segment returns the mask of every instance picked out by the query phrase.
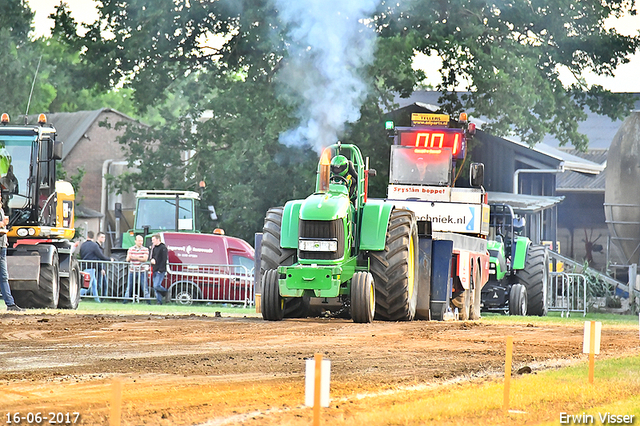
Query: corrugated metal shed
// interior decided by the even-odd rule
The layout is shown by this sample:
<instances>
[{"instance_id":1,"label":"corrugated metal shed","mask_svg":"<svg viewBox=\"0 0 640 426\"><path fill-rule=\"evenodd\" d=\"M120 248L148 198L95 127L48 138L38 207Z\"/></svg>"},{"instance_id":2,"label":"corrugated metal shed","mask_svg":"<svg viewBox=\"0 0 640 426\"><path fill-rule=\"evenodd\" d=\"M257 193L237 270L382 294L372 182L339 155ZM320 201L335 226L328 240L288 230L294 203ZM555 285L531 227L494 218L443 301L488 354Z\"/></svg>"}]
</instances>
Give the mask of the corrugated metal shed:
<instances>
[{"instance_id":1,"label":"corrugated metal shed","mask_svg":"<svg viewBox=\"0 0 640 426\"><path fill-rule=\"evenodd\" d=\"M507 204L511 206L515 213L526 214L536 213L554 206L560 203L565 198L562 196L538 196L521 194L517 194L501 192L488 192L488 200L490 204L499 204L497 203Z\"/></svg>"},{"instance_id":2,"label":"corrugated metal shed","mask_svg":"<svg viewBox=\"0 0 640 426\"><path fill-rule=\"evenodd\" d=\"M559 173L556 185L556 190L565 192L567 191L576 192L605 192L606 169L601 172L597 175L595 175L573 172ZM608 149L602 148L597 149L591 149L586 152L581 152L574 149L560 149L573 155L581 157L594 163L600 164L604 167L606 165Z\"/></svg>"}]
</instances>

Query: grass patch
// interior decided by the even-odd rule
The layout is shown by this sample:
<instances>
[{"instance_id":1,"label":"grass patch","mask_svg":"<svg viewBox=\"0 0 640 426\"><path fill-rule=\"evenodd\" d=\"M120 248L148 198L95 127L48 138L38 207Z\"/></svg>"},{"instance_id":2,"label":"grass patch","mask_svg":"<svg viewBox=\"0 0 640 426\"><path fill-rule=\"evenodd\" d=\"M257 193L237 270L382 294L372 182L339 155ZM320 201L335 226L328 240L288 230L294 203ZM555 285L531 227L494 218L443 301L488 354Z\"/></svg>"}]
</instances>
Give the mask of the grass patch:
<instances>
[{"instance_id":1,"label":"grass patch","mask_svg":"<svg viewBox=\"0 0 640 426\"><path fill-rule=\"evenodd\" d=\"M95 302L91 297L87 299L82 299L76 312L82 314L96 314L100 313L113 314L147 314L151 313L156 314L189 315L193 314L213 316L218 312L223 315L227 316L250 317L261 317L261 314L257 314L254 307L242 307L244 305L195 303L191 305L182 305L174 303L165 304L161 305L141 303L134 303L124 304L120 301L114 301L104 300L100 303Z\"/></svg>"},{"instance_id":2,"label":"grass patch","mask_svg":"<svg viewBox=\"0 0 640 426\"><path fill-rule=\"evenodd\" d=\"M638 325L639 319L637 315L625 315L606 313L587 313L584 317L580 314L575 314L569 317L561 317L559 312L550 312L546 317L528 316L511 316L498 313L490 313L482 312L482 321L497 323L510 323L569 324L581 324L587 321L600 321L605 325Z\"/></svg>"},{"instance_id":3,"label":"grass patch","mask_svg":"<svg viewBox=\"0 0 640 426\"><path fill-rule=\"evenodd\" d=\"M595 384L588 384L588 367L586 363L571 367L515 377L511 384L509 413L503 412L503 379L490 379L463 384L459 383L430 387L420 390L398 391L393 394L368 398L359 401L332 407L325 412L328 425L363 425L371 426L394 425L520 425L527 424L560 425L561 413L569 415L591 414L596 425L601 424L600 415L609 414L635 416L633 424L640 424L640 356L596 362Z\"/></svg>"}]
</instances>

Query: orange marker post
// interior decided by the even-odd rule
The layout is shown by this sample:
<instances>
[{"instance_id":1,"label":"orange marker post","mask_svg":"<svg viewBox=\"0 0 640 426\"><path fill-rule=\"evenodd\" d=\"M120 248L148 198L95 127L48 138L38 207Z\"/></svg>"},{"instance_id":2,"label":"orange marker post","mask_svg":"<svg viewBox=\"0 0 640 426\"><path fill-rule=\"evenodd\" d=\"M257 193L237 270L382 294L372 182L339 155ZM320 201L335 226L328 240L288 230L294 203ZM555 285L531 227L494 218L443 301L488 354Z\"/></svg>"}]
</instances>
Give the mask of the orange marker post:
<instances>
[{"instance_id":1,"label":"orange marker post","mask_svg":"<svg viewBox=\"0 0 640 426\"><path fill-rule=\"evenodd\" d=\"M585 321L584 325L583 346L582 352L589 355L589 368L588 379L590 384L594 384L595 355L600 353L600 344L602 323L598 321Z\"/></svg>"},{"instance_id":2,"label":"orange marker post","mask_svg":"<svg viewBox=\"0 0 640 426\"><path fill-rule=\"evenodd\" d=\"M507 413L509 409L509 401L510 387L512 364L512 356L513 340L513 336L507 336L506 347L505 377L504 387L503 408L504 412Z\"/></svg>"},{"instance_id":3,"label":"orange marker post","mask_svg":"<svg viewBox=\"0 0 640 426\"><path fill-rule=\"evenodd\" d=\"M594 383L594 379L595 357L595 351L596 329L596 321L591 321L590 330L590 334L589 357L589 383L592 384Z\"/></svg>"},{"instance_id":4,"label":"orange marker post","mask_svg":"<svg viewBox=\"0 0 640 426\"><path fill-rule=\"evenodd\" d=\"M315 368L314 393L314 417L313 426L319 426L320 424L321 393L321 375L322 357L323 357L321 353L314 354Z\"/></svg>"},{"instance_id":5,"label":"orange marker post","mask_svg":"<svg viewBox=\"0 0 640 426\"><path fill-rule=\"evenodd\" d=\"M111 408L110 421L110 426L121 426L121 416L122 394L122 379L114 379L112 386Z\"/></svg>"}]
</instances>

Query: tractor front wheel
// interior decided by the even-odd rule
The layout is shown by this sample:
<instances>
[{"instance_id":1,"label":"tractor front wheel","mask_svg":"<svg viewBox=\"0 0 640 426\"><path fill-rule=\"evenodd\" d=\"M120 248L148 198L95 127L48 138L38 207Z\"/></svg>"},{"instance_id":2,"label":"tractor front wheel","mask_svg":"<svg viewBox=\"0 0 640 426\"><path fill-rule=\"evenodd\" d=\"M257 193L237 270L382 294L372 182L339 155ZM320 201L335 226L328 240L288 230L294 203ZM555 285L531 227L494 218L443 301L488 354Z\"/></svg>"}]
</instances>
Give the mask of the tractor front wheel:
<instances>
[{"instance_id":1,"label":"tractor front wheel","mask_svg":"<svg viewBox=\"0 0 640 426\"><path fill-rule=\"evenodd\" d=\"M351 312L352 320L356 323L368 323L372 322L375 314L375 290L373 282L373 278L371 274L367 272L356 272L351 280Z\"/></svg>"},{"instance_id":2,"label":"tractor front wheel","mask_svg":"<svg viewBox=\"0 0 640 426\"><path fill-rule=\"evenodd\" d=\"M524 316L527 315L527 307L528 301L526 288L521 284L515 284L510 288L509 299L509 314L512 315Z\"/></svg>"},{"instance_id":3,"label":"tractor front wheel","mask_svg":"<svg viewBox=\"0 0 640 426\"><path fill-rule=\"evenodd\" d=\"M261 270L263 283L267 270L276 269L280 266L288 266L297 262L297 253L295 249L283 248L280 245L281 227L284 207L275 207L268 210L265 217L261 247ZM289 318L303 318L309 316L310 312L309 306L311 301L307 295L299 298L286 298L285 303L283 316ZM264 286L262 292L262 297L264 297Z\"/></svg>"},{"instance_id":4,"label":"tractor front wheel","mask_svg":"<svg viewBox=\"0 0 640 426\"><path fill-rule=\"evenodd\" d=\"M68 277L60 277L60 285L58 307L64 309L77 309L80 301L80 289L81 285L79 268L78 263L75 257L71 256L69 266Z\"/></svg>"},{"instance_id":5,"label":"tractor front wheel","mask_svg":"<svg viewBox=\"0 0 640 426\"><path fill-rule=\"evenodd\" d=\"M263 319L271 321L279 321L283 319L284 313L284 299L280 296L278 283L279 275L276 269L269 269L263 274L262 283L262 291L261 308Z\"/></svg>"}]
</instances>

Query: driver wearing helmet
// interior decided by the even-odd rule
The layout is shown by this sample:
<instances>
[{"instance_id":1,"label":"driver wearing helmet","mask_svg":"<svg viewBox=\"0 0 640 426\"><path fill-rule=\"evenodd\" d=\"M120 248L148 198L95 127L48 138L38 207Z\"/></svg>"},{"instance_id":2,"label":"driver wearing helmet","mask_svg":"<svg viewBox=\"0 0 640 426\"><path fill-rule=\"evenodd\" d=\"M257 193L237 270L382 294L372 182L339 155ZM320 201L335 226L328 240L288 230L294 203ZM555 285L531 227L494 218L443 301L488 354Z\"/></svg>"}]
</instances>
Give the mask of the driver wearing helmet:
<instances>
[{"instance_id":1,"label":"driver wearing helmet","mask_svg":"<svg viewBox=\"0 0 640 426\"><path fill-rule=\"evenodd\" d=\"M519 235L523 235L522 234L526 225L526 221L525 217L517 216L513 218L513 225L515 233Z\"/></svg>"},{"instance_id":2,"label":"driver wearing helmet","mask_svg":"<svg viewBox=\"0 0 640 426\"><path fill-rule=\"evenodd\" d=\"M357 186L357 175L353 163L344 156L342 155L337 155L332 159L331 164L331 171L332 175L343 177L345 181L342 183L346 183L349 192L349 196L352 201L355 197Z\"/></svg>"}]
</instances>

